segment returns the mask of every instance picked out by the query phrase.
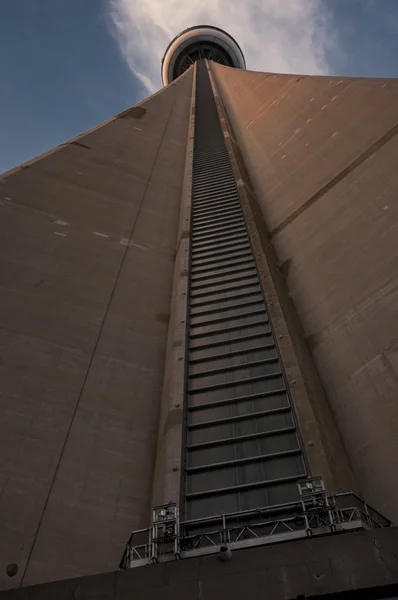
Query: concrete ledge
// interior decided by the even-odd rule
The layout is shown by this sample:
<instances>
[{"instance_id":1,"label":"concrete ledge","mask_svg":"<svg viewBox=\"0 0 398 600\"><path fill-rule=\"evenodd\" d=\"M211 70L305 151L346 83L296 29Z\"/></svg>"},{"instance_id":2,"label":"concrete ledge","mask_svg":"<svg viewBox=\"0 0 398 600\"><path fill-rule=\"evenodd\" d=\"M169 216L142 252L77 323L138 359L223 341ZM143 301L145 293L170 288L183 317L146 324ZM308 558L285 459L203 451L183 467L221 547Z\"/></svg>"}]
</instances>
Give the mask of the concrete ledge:
<instances>
[{"instance_id":1,"label":"concrete ledge","mask_svg":"<svg viewBox=\"0 0 398 600\"><path fill-rule=\"evenodd\" d=\"M367 532L363 531L260 547L233 552L231 562L221 562L215 555L148 566L76 579L72 579L4 592L0 592L0 600L125 600L135 598L142 600L215 600L221 598L232 600L245 597L251 600L278 599L288 599L347 591L361 590L378 586L392 586L398 582L398 528L387 528Z\"/></svg>"}]
</instances>

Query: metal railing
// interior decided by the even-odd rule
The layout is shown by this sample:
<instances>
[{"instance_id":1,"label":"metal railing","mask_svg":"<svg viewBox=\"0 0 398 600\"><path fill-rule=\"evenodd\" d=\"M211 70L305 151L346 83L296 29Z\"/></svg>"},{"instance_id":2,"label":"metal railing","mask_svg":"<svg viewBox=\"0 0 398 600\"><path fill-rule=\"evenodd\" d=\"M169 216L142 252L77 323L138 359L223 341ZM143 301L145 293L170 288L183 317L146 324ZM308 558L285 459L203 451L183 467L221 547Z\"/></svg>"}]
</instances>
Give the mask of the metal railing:
<instances>
[{"instance_id":1,"label":"metal railing","mask_svg":"<svg viewBox=\"0 0 398 600\"><path fill-rule=\"evenodd\" d=\"M133 532L127 544L120 566L124 569L151 563L180 559L218 552L221 546L227 545L231 550L269 544L297 539L363 529L368 530L390 526L391 522L369 506L366 502L354 494L350 493L327 496L320 478L313 478L298 483L300 494L300 502L273 506L254 510L218 515L202 519L179 522L177 505L173 504L154 508L152 527Z\"/></svg>"}]
</instances>

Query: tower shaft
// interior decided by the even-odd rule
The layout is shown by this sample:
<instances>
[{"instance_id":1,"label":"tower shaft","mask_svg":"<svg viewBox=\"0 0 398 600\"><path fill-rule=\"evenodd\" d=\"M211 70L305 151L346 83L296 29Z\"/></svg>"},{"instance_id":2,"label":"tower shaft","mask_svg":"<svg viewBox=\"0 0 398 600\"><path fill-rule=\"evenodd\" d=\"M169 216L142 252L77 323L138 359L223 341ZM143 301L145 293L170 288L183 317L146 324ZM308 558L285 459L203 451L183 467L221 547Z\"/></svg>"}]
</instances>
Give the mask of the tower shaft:
<instances>
[{"instance_id":1,"label":"tower shaft","mask_svg":"<svg viewBox=\"0 0 398 600\"><path fill-rule=\"evenodd\" d=\"M247 72L200 61L156 95L93 130L2 176L1 186L3 291L0 298L3 365L1 443L3 490L0 502L5 528L0 540L3 589L116 569L130 531L149 527L153 505L173 503L179 506L181 522L271 508L282 521L281 504L296 507L300 499L296 482L307 475L322 477L328 494L356 491L392 520L397 516L398 485L391 475L398 453L398 415L395 402L396 278L397 179L395 173L398 83L394 81L289 76ZM17 565L17 573L10 577L5 567Z\"/></svg>"}]
</instances>

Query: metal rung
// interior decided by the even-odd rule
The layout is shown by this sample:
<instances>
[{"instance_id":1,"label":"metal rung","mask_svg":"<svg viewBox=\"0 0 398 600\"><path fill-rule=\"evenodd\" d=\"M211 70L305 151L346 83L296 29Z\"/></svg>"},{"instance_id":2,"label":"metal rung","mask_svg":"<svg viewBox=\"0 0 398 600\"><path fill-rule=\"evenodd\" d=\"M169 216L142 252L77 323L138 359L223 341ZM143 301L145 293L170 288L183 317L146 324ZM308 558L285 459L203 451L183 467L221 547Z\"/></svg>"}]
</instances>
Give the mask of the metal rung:
<instances>
[{"instance_id":1,"label":"metal rung","mask_svg":"<svg viewBox=\"0 0 398 600\"><path fill-rule=\"evenodd\" d=\"M238 193L230 190L223 193L219 193L215 194L211 192L206 192L196 193L193 198L193 207L196 212L212 209L218 205L226 204L237 201L240 202Z\"/></svg>"},{"instance_id":2,"label":"metal rung","mask_svg":"<svg viewBox=\"0 0 398 600\"><path fill-rule=\"evenodd\" d=\"M242 232L246 232L246 228L243 222L238 224L229 224L224 226L220 226L215 230L210 233L204 233L201 231L192 231L192 240L195 245L198 242L206 241L207 242L220 239L224 239L228 237L234 237L234 234Z\"/></svg>"},{"instance_id":3,"label":"metal rung","mask_svg":"<svg viewBox=\"0 0 398 600\"><path fill-rule=\"evenodd\" d=\"M231 258L227 256L220 259L215 260L211 260L197 265L196 260L192 270L194 274L198 273L202 273L209 272L226 268L230 266L235 266L254 260L250 249L246 249L248 251L240 253L238 256L234 256Z\"/></svg>"},{"instance_id":4,"label":"metal rung","mask_svg":"<svg viewBox=\"0 0 398 600\"><path fill-rule=\"evenodd\" d=\"M198 248L208 247L210 245L214 245L217 249L218 242L223 243L231 241L240 240L248 236L245 228L238 226L234 228L226 228L211 235L201 236L197 235L193 235L192 240L192 245L196 252Z\"/></svg>"},{"instance_id":5,"label":"metal rung","mask_svg":"<svg viewBox=\"0 0 398 600\"><path fill-rule=\"evenodd\" d=\"M226 164L231 168L227 153L224 150L218 153L206 156L202 156L195 158L193 164L193 168L195 171L199 169L208 168L212 171L214 167L219 165Z\"/></svg>"},{"instance_id":6,"label":"metal rung","mask_svg":"<svg viewBox=\"0 0 398 600\"><path fill-rule=\"evenodd\" d=\"M196 158L193 164L193 171L195 174L199 171L208 170L212 172L217 168L223 168L226 166L231 168L230 161L225 153L221 153L213 156Z\"/></svg>"},{"instance_id":7,"label":"metal rung","mask_svg":"<svg viewBox=\"0 0 398 600\"><path fill-rule=\"evenodd\" d=\"M261 294L261 289L258 283L254 283L253 285L247 287L258 287L257 290L248 291L241 294L234 294L231 296L224 296L211 300L205 300L193 303L191 303L191 308L193 309L198 307L210 305L219 303L223 303L231 300L249 297ZM262 294L261 297L262 299Z\"/></svg>"},{"instance_id":8,"label":"metal rung","mask_svg":"<svg viewBox=\"0 0 398 600\"><path fill-rule=\"evenodd\" d=\"M236 220L229 222L219 223L210 229L206 228L205 230L201 228L197 229L193 226L192 235L192 239L196 241L199 240L205 240L216 239L221 236L223 237L227 234L224 232L229 232L232 230L238 232L246 229L244 220L240 218Z\"/></svg>"},{"instance_id":9,"label":"metal rung","mask_svg":"<svg viewBox=\"0 0 398 600\"><path fill-rule=\"evenodd\" d=\"M300 448L294 449L284 451L266 454L258 455L250 457L215 463L211 463L207 465L203 465L192 467L188 467L184 470L189 474L193 474L204 471L215 470L226 468L233 466L239 467L241 465L249 464L257 462L264 462L269 460L293 456L301 454Z\"/></svg>"},{"instance_id":10,"label":"metal rung","mask_svg":"<svg viewBox=\"0 0 398 600\"><path fill-rule=\"evenodd\" d=\"M225 228L225 226L236 225L237 223L245 225L245 223L242 214L234 216L231 217L228 215L221 219L216 223L208 225L208 224L203 225L199 225L193 222L193 234L195 235L198 233L202 234L202 233L210 231L217 231Z\"/></svg>"},{"instance_id":11,"label":"metal rung","mask_svg":"<svg viewBox=\"0 0 398 600\"><path fill-rule=\"evenodd\" d=\"M241 232L230 232L218 238L207 240L200 241L192 240L193 254L216 251L219 249L223 249L227 247L233 247L243 242L244 241L249 240L247 232L242 230Z\"/></svg>"},{"instance_id":12,"label":"metal rung","mask_svg":"<svg viewBox=\"0 0 398 600\"><path fill-rule=\"evenodd\" d=\"M223 494L227 494L233 492L262 487L267 487L275 485L279 485L284 483L295 482L302 478L306 475L304 471L303 473L292 476L269 480L257 481L252 483L236 485L223 488L219 488L211 490L196 492L187 493L185 497L189 500L193 498L217 495Z\"/></svg>"},{"instance_id":13,"label":"metal rung","mask_svg":"<svg viewBox=\"0 0 398 600\"><path fill-rule=\"evenodd\" d=\"M219 261L214 265L214 261L210 264L201 269L202 265L197 266L193 265L193 269L192 270L194 275L209 272L213 272L217 270L222 270L229 267L237 266L251 262L254 260L252 254L249 249L246 254L233 259L225 258L221 261Z\"/></svg>"},{"instance_id":14,"label":"metal rung","mask_svg":"<svg viewBox=\"0 0 398 600\"><path fill-rule=\"evenodd\" d=\"M238 422L254 419L258 419L279 414L290 413L291 411L291 407L287 405L288 406L273 409L254 412L248 413L241 415L231 416L223 418L207 421L200 423L196 423L186 424L189 430L197 429L201 429L211 427L218 427L219 425Z\"/></svg>"},{"instance_id":15,"label":"metal rung","mask_svg":"<svg viewBox=\"0 0 398 600\"><path fill-rule=\"evenodd\" d=\"M194 266L204 264L208 264L210 260L216 262L220 260L225 260L225 257L232 256L236 253L251 251L251 246L247 237L247 240L236 244L232 244L230 243L220 250L206 251L201 250L197 252L193 260Z\"/></svg>"},{"instance_id":16,"label":"metal rung","mask_svg":"<svg viewBox=\"0 0 398 600\"><path fill-rule=\"evenodd\" d=\"M204 216L195 214L195 210L193 213L193 223L195 223L195 226L200 226L213 223L215 224L220 223L227 218L236 218L239 216L243 216L243 212L238 202L236 205L231 207L230 201L226 207L217 210L213 210L208 214Z\"/></svg>"},{"instance_id":17,"label":"metal rung","mask_svg":"<svg viewBox=\"0 0 398 600\"><path fill-rule=\"evenodd\" d=\"M195 200L193 204L193 216L195 219L200 218L209 218L220 214L222 215L229 210L241 210L241 204L238 196L234 196L230 195L225 197L219 196L215 199L211 199L211 201L201 202Z\"/></svg>"},{"instance_id":18,"label":"metal rung","mask_svg":"<svg viewBox=\"0 0 398 600\"><path fill-rule=\"evenodd\" d=\"M196 307L191 307L191 318L201 317L210 314L214 314L221 313L228 310L234 310L245 307L250 306L263 305L265 310L264 302L261 296L260 299L251 301L244 303L234 305L225 307L217 307L206 310L199 312L193 312L192 309Z\"/></svg>"},{"instance_id":19,"label":"metal rung","mask_svg":"<svg viewBox=\"0 0 398 600\"><path fill-rule=\"evenodd\" d=\"M238 204L237 207L232 209L226 210L221 208L218 215L214 210L210 215L206 216L202 216L196 217L198 216L193 215L193 220L194 226L202 225L200 224L205 223L215 223L222 222L226 217L232 217L243 216L241 207Z\"/></svg>"},{"instance_id":20,"label":"metal rung","mask_svg":"<svg viewBox=\"0 0 398 600\"><path fill-rule=\"evenodd\" d=\"M231 179L233 176L233 172L227 161L219 160L216 165L212 165L212 168L207 165L197 165L193 167L193 180L198 179L201 181L210 181L215 179L219 174L223 177L228 177Z\"/></svg>"},{"instance_id":21,"label":"metal rung","mask_svg":"<svg viewBox=\"0 0 398 600\"><path fill-rule=\"evenodd\" d=\"M193 173L197 174L203 171L213 171L214 159L210 159L204 158L206 159L196 159L193 164ZM232 174L233 173L230 161L226 157L224 153L224 158L219 157L217 160L220 163L224 162L226 165L221 168L229 169ZM210 161L208 167L207 165L207 161ZM202 164L201 161L205 161ZM217 171L219 170L217 167Z\"/></svg>"},{"instance_id":22,"label":"metal rung","mask_svg":"<svg viewBox=\"0 0 398 600\"><path fill-rule=\"evenodd\" d=\"M219 245L216 240L209 240L198 242L192 242L193 252L201 252L212 249L215 250L218 248L224 248L228 246L232 246L236 245L236 240L239 240L238 244L243 240L249 240L248 235L246 231L242 231L242 233L233 234L222 236L223 241Z\"/></svg>"},{"instance_id":23,"label":"metal rung","mask_svg":"<svg viewBox=\"0 0 398 600\"><path fill-rule=\"evenodd\" d=\"M194 162L194 168L205 164L209 164L212 166L217 162L226 162L230 164L225 146L221 146L213 151L213 149L207 151L199 150L195 157Z\"/></svg>"},{"instance_id":24,"label":"metal rung","mask_svg":"<svg viewBox=\"0 0 398 600\"><path fill-rule=\"evenodd\" d=\"M234 398L226 398L206 403L188 406L188 411L192 412L200 410L208 410L214 407L218 407L231 404L236 404L244 402L250 402L256 400L267 398L273 396L284 395L288 394L286 388L282 388L273 391L263 392L258 392L258 393L241 396L238 396ZM289 409L291 408L287 405Z\"/></svg>"},{"instance_id":25,"label":"metal rung","mask_svg":"<svg viewBox=\"0 0 398 600\"><path fill-rule=\"evenodd\" d=\"M272 349L276 349L275 343L272 343L261 346L255 346L251 347L228 352L227 353L211 355L210 357L201 357L188 360L190 365L199 364L204 362L213 361L224 359L231 357L238 356L242 354L247 354L253 352Z\"/></svg>"},{"instance_id":26,"label":"metal rung","mask_svg":"<svg viewBox=\"0 0 398 600\"><path fill-rule=\"evenodd\" d=\"M211 348L222 346L226 344L231 344L242 341L246 341L256 339L263 337L272 337L272 332L271 331L265 332L250 334L245 336L229 339L224 341L212 342L198 346L190 347L190 351L196 351L205 350Z\"/></svg>"},{"instance_id":27,"label":"metal rung","mask_svg":"<svg viewBox=\"0 0 398 600\"><path fill-rule=\"evenodd\" d=\"M196 175L193 179L193 189L204 186L209 187L213 187L214 183L222 183L226 182L230 183L231 179L231 173L229 172L217 170L210 173L206 173L202 175Z\"/></svg>"},{"instance_id":28,"label":"metal rung","mask_svg":"<svg viewBox=\"0 0 398 600\"><path fill-rule=\"evenodd\" d=\"M215 195L220 190L224 189L230 191L231 189L230 181L230 177L228 176L224 178L211 184L209 182L205 182L197 184L193 183L193 196L194 198L196 193L200 193L206 191L211 191Z\"/></svg>"},{"instance_id":29,"label":"metal rung","mask_svg":"<svg viewBox=\"0 0 398 600\"><path fill-rule=\"evenodd\" d=\"M192 282L202 281L226 276L230 274L238 273L247 271L255 268L255 264L253 259L249 259L246 263L241 263L241 266L236 264L236 268L231 268L225 267L221 269L217 269L215 273L214 270L210 270L208 274L204 273L204 274L200 273L197 277L194 273L192 277Z\"/></svg>"},{"instance_id":30,"label":"metal rung","mask_svg":"<svg viewBox=\"0 0 398 600\"><path fill-rule=\"evenodd\" d=\"M282 428L275 430L271 430L227 438L211 441L204 442L196 444L187 445L187 450L196 450L211 447L222 445L240 443L245 441L249 441L255 439L267 437L271 437L277 435L283 435L287 433L292 433L296 431L295 426L289 426L291 427Z\"/></svg>"},{"instance_id":31,"label":"metal rung","mask_svg":"<svg viewBox=\"0 0 398 600\"><path fill-rule=\"evenodd\" d=\"M207 151L199 150L198 154L195 156L194 165L196 165L201 162L208 161L213 165L215 157L228 157L228 155L225 147L223 144L218 147L212 148Z\"/></svg>"},{"instance_id":32,"label":"metal rung","mask_svg":"<svg viewBox=\"0 0 398 600\"><path fill-rule=\"evenodd\" d=\"M214 168L209 169L209 168L198 165L193 165L193 174L195 179L199 178L212 176L214 172ZM216 169L216 174L222 174L227 173L231 176L233 176L233 172L232 168L226 160L224 166Z\"/></svg>"},{"instance_id":33,"label":"metal rung","mask_svg":"<svg viewBox=\"0 0 398 600\"><path fill-rule=\"evenodd\" d=\"M239 198L234 196L221 196L217 195L217 197L206 201L206 202L193 199L192 211L193 219L206 218L217 216L222 216L228 213L228 211L241 209L241 204Z\"/></svg>"},{"instance_id":34,"label":"metal rung","mask_svg":"<svg viewBox=\"0 0 398 600\"><path fill-rule=\"evenodd\" d=\"M226 315L222 317L218 317L210 320L197 323L192 322L194 318L202 315L191 315L191 327L195 328L198 327L206 327L215 324L219 323L232 321L238 319L255 315L263 314L267 314L264 304L261 309L242 313L243 314L230 315Z\"/></svg>"},{"instance_id":35,"label":"metal rung","mask_svg":"<svg viewBox=\"0 0 398 600\"><path fill-rule=\"evenodd\" d=\"M259 325L264 325L268 324L268 320L262 320L256 321L252 323L248 323L243 326L241 325L236 325L232 327L220 329L204 333L195 333L197 334L190 333L190 339L196 339L205 337L209 337L220 334L240 330L244 327L244 328L248 328L253 327Z\"/></svg>"},{"instance_id":36,"label":"metal rung","mask_svg":"<svg viewBox=\"0 0 398 600\"><path fill-rule=\"evenodd\" d=\"M241 275L227 279L226 281L222 280L216 281L209 283L197 285L192 285L191 288L194 291L201 289L206 289L211 287L215 287L222 284L245 280L251 278L255 276L257 272L255 266L251 267L253 268L247 269L242 270L245 271L253 271L252 273L248 273L244 275Z\"/></svg>"},{"instance_id":37,"label":"metal rung","mask_svg":"<svg viewBox=\"0 0 398 600\"><path fill-rule=\"evenodd\" d=\"M191 299L199 298L211 295L218 294L226 292L239 290L243 289L247 289L247 288L258 284L258 280L256 280L249 283L240 284L238 285L234 285L230 287L224 287L220 289L207 291L194 294L191 295Z\"/></svg>"},{"instance_id":38,"label":"metal rung","mask_svg":"<svg viewBox=\"0 0 398 600\"><path fill-rule=\"evenodd\" d=\"M260 381L263 381L280 377L282 376L282 372L280 370L277 372L269 374L265 374L249 377L242 379L234 381L230 381L220 382L199 387L196 387L188 390L189 394L205 393L211 391L222 389L229 387L235 387L241 385L245 385Z\"/></svg>"},{"instance_id":39,"label":"metal rung","mask_svg":"<svg viewBox=\"0 0 398 600\"><path fill-rule=\"evenodd\" d=\"M234 202L239 199L238 192L235 192L235 190L228 189L222 192L218 191L210 190L195 191L192 195L192 205L195 212L207 210L214 207L218 204L229 202Z\"/></svg>"},{"instance_id":40,"label":"metal rung","mask_svg":"<svg viewBox=\"0 0 398 600\"><path fill-rule=\"evenodd\" d=\"M209 226L211 225L215 227L223 223L227 220L237 220L244 217L240 205L232 206L229 203L227 207L222 208L217 211L213 211L205 216L197 216L193 213L192 225L195 229L197 227L203 229L204 226Z\"/></svg>"},{"instance_id":41,"label":"metal rung","mask_svg":"<svg viewBox=\"0 0 398 600\"><path fill-rule=\"evenodd\" d=\"M232 248L222 249L220 251L210 252L207 257L203 252L198 252L193 261L193 267L198 268L204 266L216 265L229 260L239 259L239 258L248 256L248 255L252 256L251 246L248 241L233 246Z\"/></svg>"},{"instance_id":42,"label":"metal rung","mask_svg":"<svg viewBox=\"0 0 398 600\"><path fill-rule=\"evenodd\" d=\"M239 364L235 365L230 365L200 372L189 374L189 378L192 379L200 377L203 377L232 372L241 369L245 369L253 367L258 366L275 363L279 362L278 356L266 359L261 359L254 361Z\"/></svg>"}]
</instances>

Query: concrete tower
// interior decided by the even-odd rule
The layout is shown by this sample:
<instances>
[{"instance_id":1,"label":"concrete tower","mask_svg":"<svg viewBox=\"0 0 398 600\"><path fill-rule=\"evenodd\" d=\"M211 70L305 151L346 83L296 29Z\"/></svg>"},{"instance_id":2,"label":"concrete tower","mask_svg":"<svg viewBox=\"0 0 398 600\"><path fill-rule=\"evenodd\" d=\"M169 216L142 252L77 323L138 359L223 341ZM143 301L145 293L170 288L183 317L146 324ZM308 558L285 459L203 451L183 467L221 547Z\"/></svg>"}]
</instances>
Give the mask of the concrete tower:
<instances>
[{"instance_id":1,"label":"concrete tower","mask_svg":"<svg viewBox=\"0 0 398 600\"><path fill-rule=\"evenodd\" d=\"M398 519L398 407L396 402L398 318L397 189L398 81L304 76L246 72L243 52L230 34L209 25L186 29L171 42L162 61L163 90L98 127L1 176L1 402L0 429L1 492L0 579L2 588L26 588L8 593L7 598L77 597L81 599L142 597L211 599L243 592L254 598L291 598L392 584L398 580L397 532L388 519Z\"/></svg>"}]
</instances>

